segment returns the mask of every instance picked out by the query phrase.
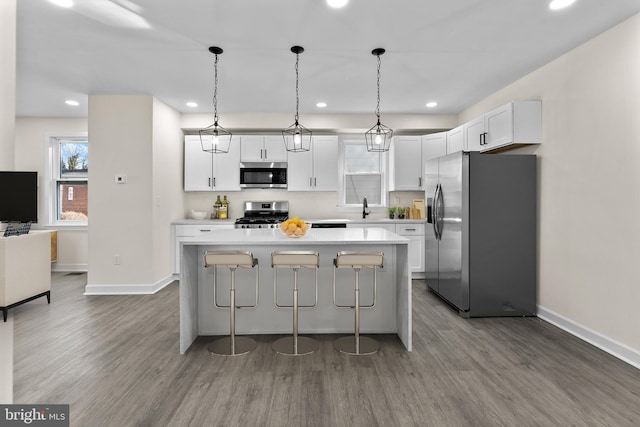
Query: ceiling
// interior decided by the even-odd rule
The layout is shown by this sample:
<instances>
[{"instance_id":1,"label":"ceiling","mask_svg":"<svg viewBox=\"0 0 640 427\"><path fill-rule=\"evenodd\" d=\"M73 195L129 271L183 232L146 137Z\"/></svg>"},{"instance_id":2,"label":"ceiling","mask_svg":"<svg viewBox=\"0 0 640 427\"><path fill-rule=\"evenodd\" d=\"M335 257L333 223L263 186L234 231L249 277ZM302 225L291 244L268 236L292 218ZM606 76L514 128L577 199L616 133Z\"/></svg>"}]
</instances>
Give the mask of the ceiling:
<instances>
[{"instance_id":1,"label":"ceiling","mask_svg":"<svg viewBox=\"0 0 640 427\"><path fill-rule=\"evenodd\" d=\"M295 113L295 56L289 48L298 44L306 49L299 57L300 111L302 121L305 113L374 113L376 105L376 57L370 52L379 46L387 50L381 57L381 113L455 114L640 11L640 0L579 0L568 8L556 12L549 9L547 0L351 0L344 9L331 9L321 0L76 0L73 8L62 8L46 0L18 0L16 115L34 117L87 117L88 94L151 94L180 112L213 112L213 56L207 49L213 45L224 48L218 64L218 110L223 122L225 113ZM79 100L80 106L71 107L64 104L67 99ZM437 108L425 108L427 101L438 101ZM186 107L187 100L199 103L197 108ZM323 110L315 106L321 100L328 104Z\"/></svg>"}]
</instances>

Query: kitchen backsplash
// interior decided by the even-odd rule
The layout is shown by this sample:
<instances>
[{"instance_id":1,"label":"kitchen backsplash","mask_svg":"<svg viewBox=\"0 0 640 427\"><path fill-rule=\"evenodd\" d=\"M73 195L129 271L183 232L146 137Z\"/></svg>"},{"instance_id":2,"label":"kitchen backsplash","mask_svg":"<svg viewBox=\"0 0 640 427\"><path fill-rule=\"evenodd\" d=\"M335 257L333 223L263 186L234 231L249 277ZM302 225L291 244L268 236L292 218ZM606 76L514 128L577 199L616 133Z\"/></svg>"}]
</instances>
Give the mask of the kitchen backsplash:
<instances>
[{"instance_id":1,"label":"kitchen backsplash","mask_svg":"<svg viewBox=\"0 0 640 427\"><path fill-rule=\"evenodd\" d=\"M323 219L328 218L361 218L361 208L349 209L337 207L337 192L289 192L285 190L245 190L237 192L185 192L185 207L184 214L187 219L191 210L211 212L217 195L227 195L230 203L229 208L229 218L237 218L243 216L243 202L248 201L269 201L284 200L289 201L290 209L290 215L305 218ZM424 199L424 192L389 192L389 205L411 207L414 199ZM387 209L371 207L369 218L388 218Z\"/></svg>"}]
</instances>

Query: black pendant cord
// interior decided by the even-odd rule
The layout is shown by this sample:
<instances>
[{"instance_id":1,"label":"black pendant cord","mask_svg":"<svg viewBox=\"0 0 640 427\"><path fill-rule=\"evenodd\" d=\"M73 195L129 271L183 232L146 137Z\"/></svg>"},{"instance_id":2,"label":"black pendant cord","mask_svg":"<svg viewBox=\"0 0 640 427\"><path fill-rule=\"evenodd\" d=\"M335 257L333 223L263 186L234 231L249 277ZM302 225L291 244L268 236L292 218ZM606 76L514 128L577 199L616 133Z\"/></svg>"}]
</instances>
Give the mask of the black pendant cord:
<instances>
[{"instance_id":1,"label":"black pendant cord","mask_svg":"<svg viewBox=\"0 0 640 427\"><path fill-rule=\"evenodd\" d=\"M299 113L299 53L296 53L295 74L296 72L296 108L295 121L295 125L298 125L299 116L298 111Z\"/></svg>"},{"instance_id":2,"label":"black pendant cord","mask_svg":"<svg viewBox=\"0 0 640 427\"><path fill-rule=\"evenodd\" d=\"M217 126L218 122L217 105L217 95L218 73L217 67L218 63L218 54L215 54L214 69L214 92L213 96L214 114L214 126Z\"/></svg>"},{"instance_id":3,"label":"black pendant cord","mask_svg":"<svg viewBox=\"0 0 640 427\"><path fill-rule=\"evenodd\" d=\"M378 123L379 125L380 123L380 79L381 61L379 53L377 56L377 105L375 113L377 117Z\"/></svg>"}]
</instances>

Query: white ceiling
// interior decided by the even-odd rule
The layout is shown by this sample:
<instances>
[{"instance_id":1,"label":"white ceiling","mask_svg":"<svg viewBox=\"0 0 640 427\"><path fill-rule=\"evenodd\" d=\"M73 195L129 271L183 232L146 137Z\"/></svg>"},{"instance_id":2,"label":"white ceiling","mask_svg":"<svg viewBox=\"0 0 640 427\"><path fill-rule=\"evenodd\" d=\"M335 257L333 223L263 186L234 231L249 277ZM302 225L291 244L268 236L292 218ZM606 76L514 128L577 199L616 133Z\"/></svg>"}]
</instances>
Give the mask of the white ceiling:
<instances>
[{"instance_id":1,"label":"white ceiling","mask_svg":"<svg viewBox=\"0 0 640 427\"><path fill-rule=\"evenodd\" d=\"M207 49L214 44L225 49L219 60L218 109L222 120L225 112L295 112L295 57L289 47L300 44L306 50L300 57L300 113L336 113L374 113L376 102L376 59L370 51L381 46L387 51L381 58L381 113L454 114L599 34L640 11L640 0L580 0L563 11L550 11L546 0L353 0L342 10L329 9L323 0L78 0L72 9L61 8L45 0L18 0L17 45L17 116L86 117L88 94L151 94L180 112L213 112L213 56ZM63 102L68 99L79 100L79 107L69 107ZM424 104L434 99L439 107L428 110ZM195 110L184 105L189 100L200 104ZM329 104L324 110L314 106L319 100Z\"/></svg>"}]
</instances>

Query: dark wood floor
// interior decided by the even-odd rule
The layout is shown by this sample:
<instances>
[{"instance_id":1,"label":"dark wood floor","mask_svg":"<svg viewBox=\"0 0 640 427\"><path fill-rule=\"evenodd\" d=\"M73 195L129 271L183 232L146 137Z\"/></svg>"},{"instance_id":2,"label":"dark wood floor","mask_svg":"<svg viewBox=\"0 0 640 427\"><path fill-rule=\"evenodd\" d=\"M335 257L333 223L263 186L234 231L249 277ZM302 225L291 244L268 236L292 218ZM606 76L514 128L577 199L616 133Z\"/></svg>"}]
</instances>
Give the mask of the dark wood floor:
<instances>
[{"instance_id":1,"label":"dark wood floor","mask_svg":"<svg viewBox=\"0 0 640 427\"><path fill-rule=\"evenodd\" d=\"M86 274L54 274L51 305L40 299L11 310L15 318L14 397L16 403L70 403L72 426L393 426L640 426L640 371L537 318L507 318L463 319L434 295L425 291L424 281L414 281L414 352L408 353L395 335L379 335L383 347L379 354L365 357L345 356L333 350L331 335L319 335L320 351L312 355L295 358L275 354L270 347L276 336L258 336L257 351L234 359L209 355L205 348L209 339L201 336L186 355L178 355L178 286L176 282L153 296L82 296Z\"/></svg>"}]
</instances>

